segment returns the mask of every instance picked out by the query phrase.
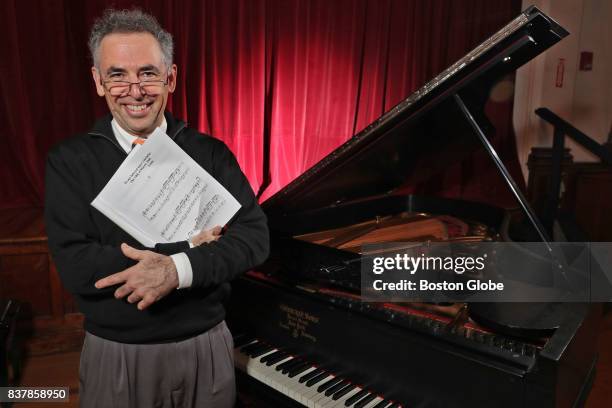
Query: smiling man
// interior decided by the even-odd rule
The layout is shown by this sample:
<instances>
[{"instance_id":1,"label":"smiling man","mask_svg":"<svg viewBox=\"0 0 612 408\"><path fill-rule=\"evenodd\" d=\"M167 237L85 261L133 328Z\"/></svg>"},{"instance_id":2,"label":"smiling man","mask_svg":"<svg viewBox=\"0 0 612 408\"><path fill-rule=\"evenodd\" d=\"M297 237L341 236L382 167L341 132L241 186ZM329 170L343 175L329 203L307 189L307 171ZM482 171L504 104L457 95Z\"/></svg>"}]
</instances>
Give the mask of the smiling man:
<instances>
[{"instance_id":1,"label":"smiling man","mask_svg":"<svg viewBox=\"0 0 612 408\"><path fill-rule=\"evenodd\" d=\"M163 123L163 116L169 93L175 90L177 68L161 49L162 45L150 32L132 32L124 33L118 32L107 35L100 39L96 36L92 37L91 44L94 61L92 72L98 95L104 97L116 122L122 129L135 136L146 136ZM166 42L170 37L160 36Z\"/></svg>"},{"instance_id":2,"label":"smiling man","mask_svg":"<svg viewBox=\"0 0 612 408\"><path fill-rule=\"evenodd\" d=\"M92 74L98 95L105 98L111 114L98 120L89 132L64 141L50 151L47 162L45 214L50 249L65 287L74 295L85 319L86 336L81 356L80 375L80 403L85 407L231 407L235 398L232 338L224 322L225 312L223 305L229 294L229 281L241 273L264 261L268 253L268 235L266 219L234 157L222 142L191 129L165 111L169 94L175 90L178 68L172 63L173 47L171 35L162 29L155 18L138 10L124 11L108 10L93 26L89 44L94 64ZM190 241L159 244L154 248L143 248L137 241L90 205L136 144L144 142L158 126L188 154L223 185L241 204L242 208L220 236L220 229L202 232Z\"/></svg>"}]
</instances>

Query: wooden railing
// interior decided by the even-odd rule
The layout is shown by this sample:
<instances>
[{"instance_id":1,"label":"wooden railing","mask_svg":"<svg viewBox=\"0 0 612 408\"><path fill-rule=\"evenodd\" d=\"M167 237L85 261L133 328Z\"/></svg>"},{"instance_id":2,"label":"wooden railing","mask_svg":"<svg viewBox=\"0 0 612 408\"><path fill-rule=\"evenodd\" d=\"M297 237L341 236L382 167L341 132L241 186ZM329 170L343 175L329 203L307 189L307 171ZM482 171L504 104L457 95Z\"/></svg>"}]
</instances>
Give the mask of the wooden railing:
<instances>
[{"instance_id":1,"label":"wooden railing","mask_svg":"<svg viewBox=\"0 0 612 408\"><path fill-rule=\"evenodd\" d=\"M543 223L548 232L552 234L553 225L558 216L558 212L562 178L562 164L565 152L565 137L568 137L581 146L596 156L605 164L612 167L612 153L603 145L594 140L548 109L543 107L536 109L535 113L541 118L552 125L554 129L553 136L552 165L552 175L547 200L542 218Z\"/></svg>"}]
</instances>

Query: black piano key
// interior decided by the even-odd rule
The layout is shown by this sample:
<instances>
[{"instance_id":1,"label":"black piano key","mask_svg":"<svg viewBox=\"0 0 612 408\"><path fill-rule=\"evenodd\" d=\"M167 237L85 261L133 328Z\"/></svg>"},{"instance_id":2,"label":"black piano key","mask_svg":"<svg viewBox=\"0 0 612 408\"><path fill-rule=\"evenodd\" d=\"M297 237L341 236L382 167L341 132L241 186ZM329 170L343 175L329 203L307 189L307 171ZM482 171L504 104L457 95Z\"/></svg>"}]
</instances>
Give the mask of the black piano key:
<instances>
[{"instance_id":1,"label":"black piano key","mask_svg":"<svg viewBox=\"0 0 612 408\"><path fill-rule=\"evenodd\" d=\"M369 391L368 391L364 389L362 390L350 398L345 402L345 406L348 407L355 403L361 399L365 396L369 394Z\"/></svg>"},{"instance_id":2,"label":"black piano key","mask_svg":"<svg viewBox=\"0 0 612 408\"><path fill-rule=\"evenodd\" d=\"M347 380L345 381L344 382L344 386L337 391L334 395L338 393L343 392L345 389L347 393L348 392L356 387L354 384Z\"/></svg>"},{"instance_id":3,"label":"black piano key","mask_svg":"<svg viewBox=\"0 0 612 408\"><path fill-rule=\"evenodd\" d=\"M368 404L377 397L376 394L372 393L370 394L355 404L354 408L362 408Z\"/></svg>"},{"instance_id":4,"label":"black piano key","mask_svg":"<svg viewBox=\"0 0 612 408\"><path fill-rule=\"evenodd\" d=\"M391 400L383 400L373 407L374 408L383 408L388 406L391 402Z\"/></svg>"},{"instance_id":5,"label":"black piano key","mask_svg":"<svg viewBox=\"0 0 612 408\"><path fill-rule=\"evenodd\" d=\"M273 359L284 353L283 351L279 350L276 351L276 352L268 354L262 357L261 357L260 361L261 363L265 363L267 362L271 359Z\"/></svg>"},{"instance_id":6,"label":"black piano key","mask_svg":"<svg viewBox=\"0 0 612 408\"><path fill-rule=\"evenodd\" d=\"M262 346L263 343L257 340L254 343L248 344L242 347L240 350L242 353L246 354L248 353L255 348L258 347Z\"/></svg>"},{"instance_id":7,"label":"black piano key","mask_svg":"<svg viewBox=\"0 0 612 408\"><path fill-rule=\"evenodd\" d=\"M330 375L326 372L322 372L322 373L312 378L305 383L306 387L310 387L318 383Z\"/></svg>"},{"instance_id":8,"label":"black piano key","mask_svg":"<svg viewBox=\"0 0 612 408\"><path fill-rule=\"evenodd\" d=\"M278 365L276 368L277 371L279 371L283 370L287 367L295 366L299 365L302 361L299 358L295 357L283 363Z\"/></svg>"},{"instance_id":9,"label":"black piano key","mask_svg":"<svg viewBox=\"0 0 612 408\"><path fill-rule=\"evenodd\" d=\"M248 355L255 350L258 350L264 347L268 347L267 343L265 343L259 340L254 341L256 342L247 345L241 348L241 352L247 355Z\"/></svg>"},{"instance_id":10,"label":"black piano key","mask_svg":"<svg viewBox=\"0 0 612 408\"><path fill-rule=\"evenodd\" d=\"M342 381L331 387L326 391L325 390L325 395L329 397L330 396L341 390L349 385L349 382L347 381Z\"/></svg>"},{"instance_id":11,"label":"black piano key","mask_svg":"<svg viewBox=\"0 0 612 408\"><path fill-rule=\"evenodd\" d=\"M271 366L275 364L276 364L282 360L286 359L289 355L290 354L286 352L282 352L282 353L273 358L268 359L268 360L266 363L266 365Z\"/></svg>"},{"instance_id":12,"label":"black piano key","mask_svg":"<svg viewBox=\"0 0 612 408\"><path fill-rule=\"evenodd\" d=\"M302 368L302 366L307 365L309 365L310 364L302 360L297 363L297 364L290 366L287 367L281 371L284 374L291 374L294 370L298 370Z\"/></svg>"},{"instance_id":13,"label":"black piano key","mask_svg":"<svg viewBox=\"0 0 612 408\"><path fill-rule=\"evenodd\" d=\"M322 392L333 386L342 381L342 379L338 377L335 377L327 381L320 385L317 389L317 391L321 393Z\"/></svg>"},{"instance_id":14,"label":"black piano key","mask_svg":"<svg viewBox=\"0 0 612 408\"><path fill-rule=\"evenodd\" d=\"M250 356L254 359L255 358L262 356L262 355L271 351L275 348L272 346L266 345L268 346L263 347L259 349L255 350L248 354Z\"/></svg>"},{"instance_id":15,"label":"black piano key","mask_svg":"<svg viewBox=\"0 0 612 408\"><path fill-rule=\"evenodd\" d=\"M304 360L301 359L301 358L295 357L294 358L281 364L277 367L276 368L277 371L282 371L283 373L284 374L289 371L300 365L304 364Z\"/></svg>"},{"instance_id":16,"label":"black piano key","mask_svg":"<svg viewBox=\"0 0 612 408\"><path fill-rule=\"evenodd\" d=\"M235 348L239 348L255 340L255 337L247 334L237 335L233 340Z\"/></svg>"},{"instance_id":17,"label":"black piano key","mask_svg":"<svg viewBox=\"0 0 612 408\"><path fill-rule=\"evenodd\" d=\"M259 341L257 343L246 346L242 349L244 354L249 355L247 356L252 356L252 354L268 348L271 347L269 344Z\"/></svg>"},{"instance_id":18,"label":"black piano key","mask_svg":"<svg viewBox=\"0 0 612 408\"><path fill-rule=\"evenodd\" d=\"M341 398L356 388L356 385L352 384L349 383L349 385L335 393L332 397L333 400L337 400Z\"/></svg>"},{"instance_id":19,"label":"black piano key","mask_svg":"<svg viewBox=\"0 0 612 408\"><path fill-rule=\"evenodd\" d=\"M324 370L320 368L318 368L314 370L303 376L299 378L299 383L303 383L318 375L323 372L324 372Z\"/></svg>"},{"instance_id":20,"label":"black piano key","mask_svg":"<svg viewBox=\"0 0 612 408\"><path fill-rule=\"evenodd\" d=\"M303 363L303 364L296 367L289 371L287 374L289 378L292 378L300 374L305 371L311 367L311 364L307 363Z\"/></svg>"},{"instance_id":21,"label":"black piano key","mask_svg":"<svg viewBox=\"0 0 612 408\"><path fill-rule=\"evenodd\" d=\"M261 357L260 361L261 363L265 363L271 356L273 357L277 355L279 353L281 353L281 350L278 350L270 354L264 355L266 356Z\"/></svg>"}]
</instances>

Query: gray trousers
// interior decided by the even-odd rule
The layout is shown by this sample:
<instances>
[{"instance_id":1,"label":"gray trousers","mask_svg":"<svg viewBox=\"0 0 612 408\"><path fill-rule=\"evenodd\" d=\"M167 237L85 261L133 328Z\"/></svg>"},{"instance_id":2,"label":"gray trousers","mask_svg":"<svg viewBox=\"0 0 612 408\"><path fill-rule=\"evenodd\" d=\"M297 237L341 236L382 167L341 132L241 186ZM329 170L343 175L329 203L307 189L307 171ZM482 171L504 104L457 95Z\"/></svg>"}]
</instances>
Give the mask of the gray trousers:
<instances>
[{"instance_id":1,"label":"gray trousers","mask_svg":"<svg viewBox=\"0 0 612 408\"><path fill-rule=\"evenodd\" d=\"M80 361L80 408L182 408L201 407L224 408L233 406L236 397L233 357L233 339L224 321L210 330L196 337L181 342L161 344L124 344L111 341L86 333Z\"/></svg>"}]
</instances>

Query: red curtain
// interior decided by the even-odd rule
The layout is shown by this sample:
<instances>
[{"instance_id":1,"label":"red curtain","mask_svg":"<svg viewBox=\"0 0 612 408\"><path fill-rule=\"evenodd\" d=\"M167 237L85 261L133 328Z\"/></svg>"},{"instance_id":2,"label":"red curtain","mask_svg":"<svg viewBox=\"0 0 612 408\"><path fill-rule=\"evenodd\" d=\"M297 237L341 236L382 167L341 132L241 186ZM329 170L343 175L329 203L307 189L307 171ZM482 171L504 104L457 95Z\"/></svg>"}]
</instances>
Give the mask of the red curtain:
<instances>
[{"instance_id":1,"label":"red curtain","mask_svg":"<svg viewBox=\"0 0 612 408\"><path fill-rule=\"evenodd\" d=\"M120 1L113 2L114 8L131 8L136 6L153 13L175 38L175 61L179 67L178 86L170 102L170 110L192 126L223 140L233 150L256 192L264 199L279 189L517 15L521 8L518 0L491 1L485 0L318 0ZM0 178L0 208L41 205L43 196L44 158L50 146L76 132L87 130L96 117L106 112L105 103L96 95L89 72L90 61L86 44L90 24L108 5L106 1L28 0L4 0L0 6L1 59L0 64ZM489 108L503 122L493 140L520 179L510 121L511 103L506 102ZM450 177L459 190L480 192L484 179L471 180L471 187L465 189L465 175L475 171L463 168L461 177Z\"/></svg>"}]
</instances>

